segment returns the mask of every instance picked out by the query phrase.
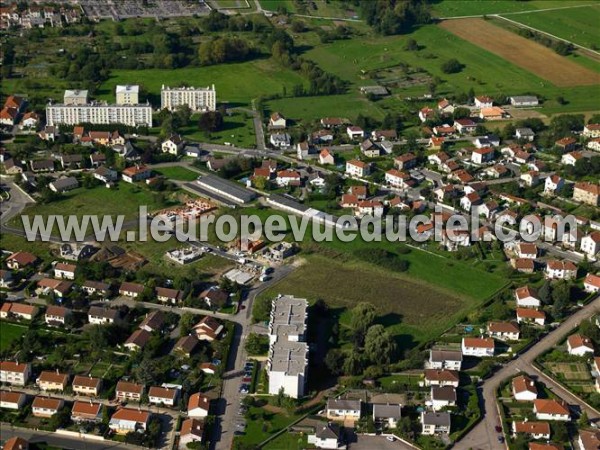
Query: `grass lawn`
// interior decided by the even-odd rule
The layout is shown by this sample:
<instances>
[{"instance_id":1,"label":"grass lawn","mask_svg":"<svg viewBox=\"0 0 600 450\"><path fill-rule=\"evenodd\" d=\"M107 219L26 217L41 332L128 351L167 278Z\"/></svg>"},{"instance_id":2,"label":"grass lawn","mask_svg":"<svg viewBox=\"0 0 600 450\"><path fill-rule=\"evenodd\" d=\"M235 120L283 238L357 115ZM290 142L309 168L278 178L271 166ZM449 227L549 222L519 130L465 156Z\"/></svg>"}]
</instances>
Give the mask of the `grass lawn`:
<instances>
[{"instance_id":1,"label":"grass lawn","mask_svg":"<svg viewBox=\"0 0 600 450\"><path fill-rule=\"evenodd\" d=\"M510 15L507 18L537 29L547 32L559 37L589 48L593 48L600 47L600 6L594 6L558 10L537 12L528 14Z\"/></svg>"},{"instance_id":2,"label":"grass lawn","mask_svg":"<svg viewBox=\"0 0 600 450\"><path fill-rule=\"evenodd\" d=\"M298 433L284 433L268 443L262 448L266 450L297 450L307 448L307 435Z\"/></svg>"},{"instance_id":3,"label":"grass lawn","mask_svg":"<svg viewBox=\"0 0 600 450\"><path fill-rule=\"evenodd\" d=\"M264 296L273 297L280 293L304 297L312 301L323 298L330 306L350 309L360 301L369 301L377 307L380 322L388 327L403 347L412 347L416 343L432 339L480 304L482 300L504 284L500 278L475 270L469 271L464 267L450 266L444 258L437 262L425 255L412 257L414 267L406 273L397 273L351 259L329 258L318 255L308 255L304 265L265 292ZM468 287L464 277L469 277L473 281L479 279L475 287ZM348 311L342 315L342 323L350 320L350 315ZM462 290L461 294L457 293L458 288Z\"/></svg>"},{"instance_id":4,"label":"grass lawn","mask_svg":"<svg viewBox=\"0 0 600 450\"><path fill-rule=\"evenodd\" d=\"M280 7L285 7L288 12L295 12L295 8L293 0L259 0L261 7L265 10L272 11L276 11Z\"/></svg>"},{"instance_id":5,"label":"grass lawn","mask_svg":"<svg viewBox=\"0 0 600 450\"><path fill-rule=\"evenodd\" d=\"M27 331L27 327L20 325L4 322L0 322L0 351L6 350L14 340L18 339Z\"/></svg>"},{"instance_id":6,"label":"grass lawn","mask_svg":"<svg viewBox=\"0 0 600 450\"><path fill-rule=\"evenodd\" d=\"M80 218L84 215L109 215L113 217L120 215L125 216L125 221L136 218L138 214L138 207L142 205L147 206L149 212L168 206L159 204L157 200L157 193L152 192L142 184L131 184L121 181L115 189L106 189L103 185L91 189L79 188L64 194L61 199L47 204L39 204L26 208L23 212L23 216L29 216L31 221L34 215L40 215L46 217L51 215L68 216L73 215ZM10 221L13 226L22 227L22 218L17 216Z\"/></svg>"},{"instance_id":7,"label":"grass lawn","mask_svg":"<svg viewBox=\"0 0 600 450\"><path fill-rule=\"evenodd\" d=\"M156 105L160 105L160 91L162 85L179 86L185 83L191 86L201 87L214 84L218 93L217 102L222 103L227 102L247 105L257 96L281 92L284 85L289 93L294 85L306 83L305 79L298 74L288 69L283 69L268 59L260 59L248 62L176 69L112 70L110 78L99 89L97 97L105 100L114 101L114 89L117 84L140 84L151 94L150 101Z\"/></svg>"},{"instance_id":8,"label":"grass lawn","mask_svg":"<svg viewBox=\"0 0 600 450\"><path fill-rule=\"evenodd\" d=\"M247 417L252 417L252 420L247 420L246 434L240 437L236 438L248 445L257 444L263 441L273 434L281 430L300 418L300 415L290 414L283 412L274 413L262 407L253 406L248 409Z\"/></svg>"},{"instance_id":9,"label":"grass lawn","mask_svg":"<svg viewBox=\"0 0 600 450\"><path fill-rule=\"evenodd\" d=\"M166 167L156 170L157 173L171 180L186 181L193 181L197 179L199 175L198 173L192 170L179 166L175 166L171 167Z\"/></svg>"},{"instance_id":10,"label":"grass lawn","mask_svg":"<svg viewBox=\"0 0 600 450\"><path fill-rule=\"evenodd\" d=\"M0 233L0 249L7 250L14 252L19 251L27 251L34 254L46 262L50 262L54 259L50 253L50 244L39 241L30 242L24 237L8 233Z\"/></svg>"},{"instance_id":11,"label":"grass lawn","mask_svg":"<svg viewBox=\"0 0 600 450\"><path fill-rule=\"evenodd\" d=\"M433 4L433 15L436 17L445 17L469 15L499 14L504 13L511 13L523 11L534 11L539 9L554 8L563 8L566 6L589 5L595 2L588 0L570 0L568 3L563 0L538 0L524 1L502 0L444 0Z\"/></svg>"},{"instance_id":12,"label":"grass lawn","mask_svg":"<svg viewBox=\"0 0 600 450\"><path fill-rule=\"evenodd\" d=\"M252 117L248 112L236 111L230 116L224 116L224 122L223 129L216 132L213 132L208 135L196 126L190 126L181 128L180 133L189 140L215 143L220 144L227 142L239 147L248 148L252 148L256 143L254 125Z\"/></svg>"}]
</instances>

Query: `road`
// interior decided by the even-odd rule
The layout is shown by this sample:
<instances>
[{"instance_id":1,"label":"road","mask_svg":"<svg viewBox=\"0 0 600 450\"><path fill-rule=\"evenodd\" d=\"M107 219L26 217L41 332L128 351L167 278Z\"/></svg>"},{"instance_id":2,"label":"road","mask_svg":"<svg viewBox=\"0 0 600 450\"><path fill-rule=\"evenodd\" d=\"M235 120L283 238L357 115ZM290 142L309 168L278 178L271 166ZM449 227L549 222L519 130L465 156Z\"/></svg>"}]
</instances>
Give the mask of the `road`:
<instances>
[{"instance_id":1,"label":"road","mask_svg":"<svg viewBox=\"0 0 600 450\"><path fill-rule=\"evenodd\" d=\"M0 202L0 221L5 222L10 220L16 216L27 206L35 202L35 200L26 193L10 179L4 176L0 176L0 182L4 191L8 192L10 196L9 200Z\"/></svg>"},{"instance_id":2,"label":"road","mask_svg":"<svg viewBox=\"0 0 600 450\"><path fill-rule=\"evenodd\" d=\"M563 388L550 378L542 374L532 366L535 359L543 353L554 347L561 341L584 320L600 312L600 296L597 296L593 301L570 316L558 327L543 338L539 342L510 362L492 376L484 381L482 387L478 389L481 405L484 412L484 419L476 426L460 441L455 445L455 449L492 450L505 450L505 445L498 442L498 434L495 429L501 422L499 417L496 399L496 390L504 381L520 372L524 372L543 382L555 393L571 405L579 405L587 414L590 420L600 420L600 412L587 406L576 396Z\"/></svg>"},{"instance_id":3,"label":"road","mask_svg":"<svg viewBox=\"0 0 600 450\"><path fill-rule=\"evenodd\" d=\"M111 441L82 440L79 438L72 437L55 433L38 430L33 430L16 427L3 422L0 426L0 444L15 436L18 436L28 440L30 444L43 443L47 443L51 446L57 448L78 450L82 449L87 450L142 449L142 447Z\"/></svg>"}]
</instances>

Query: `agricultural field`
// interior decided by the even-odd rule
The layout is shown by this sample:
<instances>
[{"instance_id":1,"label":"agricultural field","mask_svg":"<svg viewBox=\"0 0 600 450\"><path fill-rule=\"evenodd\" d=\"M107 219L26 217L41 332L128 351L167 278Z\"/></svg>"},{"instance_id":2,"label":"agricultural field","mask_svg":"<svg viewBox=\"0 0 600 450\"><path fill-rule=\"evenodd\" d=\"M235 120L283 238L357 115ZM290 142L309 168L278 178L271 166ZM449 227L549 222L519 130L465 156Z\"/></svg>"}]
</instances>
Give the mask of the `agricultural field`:
<instances>
[{"instance_id":1,"label":"agricultural field","mask_svg":"<svg viewBox=\"0 0 600 450\"><path fill-rule=\"evenodd\" d=\"M528 26L551 34L579 45L593 49L600 48L600 5L597 4L593 6L558 10L536 12L528 14L508 15L507 18Z\"/></svg>"},{"instance_id":2,"label":"agricultural field","mask_svg":"<svg viewBox=\"0 0 600 450\"><path fill-rule=\"evenodd\" d=\"M12 342L20 338L27 330L27 326L20 325L4 322L0 322L0 351L3 351L9 347Z\"/></svg>"},{"instance_id":3,"label":"agricultural field","mask_svg":"<svg viewBox=\"0 0 600 450\"><path fill-rule=\"evenodd\" d=\"M543 9L558 8L566 9L583 5L592 5L596 2L588 0L571 0L567 3L563 0L538 0L524 1L502 0L444 0L433 3L433 13L434 17L443 17L498 14L509 13L517 13L525 11L535 11Z\"/></svg>"},{"instance_id":4,"label":"agricultural field","mask_svg":"<svg viewBox=\"0 0 600 450\"><path fill-rule=\"evenodd\" d=\"M466 273L465 269L452 266L443 260L431 267L432 260L424 257L420 268L417 261L420 256L413 256L412 272L396 273L350 259L336 258L328 258L311 254L304 265L261 295L272 297L282 293L305 297L312 302L318 299L323 299L332 307L350 309L359 302L368 301L376 306L381 322L389 328L404 349L434 338L470 311L478 306L485 297L503 285L502 281L492 276L488 279L476 269L471 271L471 279L483 281L479 286L479 296L470 296L456 291L458 283L451 283L445 288L441 285L451 279L460 277L459 273ZM443 278L434 283L417 275L424 275L426 266L430 278L437 276ZM342 316L342 322L350 319L345 312ZM483 283L487 285L487 289L482 288Z\"/></svg>"},{"instance_id":5,"label":"agricultural field","mask_svg":"<svg viewBox=\"0 0 600 450\"><path fill-rule=\"evenodd\" d=\"M485 20L475 18L443 21L440 26L461 38L477 45L488 51L497 55L508 61L533 73L557 86L564 87L590 85L596 86L600 81L600 74L566 59L549 48L496 26ZM488 39L489 35L494 35L496 39Z\"/></svg>"}]
</instances>

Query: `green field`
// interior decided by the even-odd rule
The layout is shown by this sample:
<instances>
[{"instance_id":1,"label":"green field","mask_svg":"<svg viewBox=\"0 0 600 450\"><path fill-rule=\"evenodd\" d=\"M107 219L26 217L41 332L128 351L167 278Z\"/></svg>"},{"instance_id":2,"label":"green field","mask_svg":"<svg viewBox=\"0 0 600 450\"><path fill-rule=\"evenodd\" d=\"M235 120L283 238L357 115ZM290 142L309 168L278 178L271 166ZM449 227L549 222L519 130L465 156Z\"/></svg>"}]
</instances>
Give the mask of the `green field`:
<instances>
[{"instance_id":1,"label":"green field","mask_svg":"<svg viewBox=\"0 0 600 450\"><path fill-rule=\"evenodd\" d=\"M4 322L0 322L0 351L6 350L14 340L18 339L27 331L27 327L10 323Z\"/></svg>"},{"instance_id":2,"label":"green field","mask_svg":"<svg viewBox=\"0 0 600 450\"><path fill-rule=\"evenodd\" d=\"M600 48L600 5L595 6L575 8L564 10L545 11L528 14L510 15L507 18L531 27L547 32L556 36L589 48Z\"/></svg>"},{"instance_id":3,"label":"green field","mask_svg":"<svg viewBox=\"0 0 600 450\"><path fill-rule=\"evenodd\" d=\"M500 14L505 13L512 13L524 11L535 11L540 9L553 8L562 8L583 5L588 5L596 3L589 0L570 0L566 2L563 0L536 0L526 1L504 0L444 0L433 5L433 13L435 17L446 17L470 15Z\"/></svg>"},{"instance_id":4,"label":"green field","mask_svg":"<svg viewBox=\"0 0 600 450\"><path fill-rule=\"evenodd\" d=\"M171 180L184 181L193 181L197 179L199 175L198 173L192 170L179 166L174 166L172 167L166 167L155 170L157 171L155 172Z\"/></svg>"},{"instance_id":5,"label":"green field","mask_svg":"<svg viewBox=\"0 0 600 450\"><path fill-rule=\"evenodd\" d=\"M415 251L411 255L411 269L405 273L396 273L350 259L346 261L335 258L311 255L303 266L269 289L262 296L273 297L280 293L297 295L313 301L323 298L330 306L350 309L359 302L366 301L375 304L383 324L387 325L404 347L412 347L416 341L420 343L433 339L470 311L480 305L482 300L505 284L501 278L472 268L468 269L451 261Z\"/></svg>"},{"instance_id":6,"label":"green field","mask_svg":"<svg viewBox=\"0 0 600 450\"><path fill-rule=\"evenodd\" d=\"M220 144L227 142L239 147L248 148L252 148L256 143L254 125L252 116L249 112L237 110L230 115L224 116L224 122L223 129L216 132L212 132L207 135L204 131L200 130L196 124L186 127L182 127L179 131L184 137L190 140ZM197 120L193 116L192 121Z\"/></svg>"},{"instance_id":7,"label":"green field","mask_svg":"<svg viewBox=\"0 0 600 450\"><path fill-rule=\"evenodd\" d=\"M214 84L217 91L217 102L226 103L249 105L251 100L259 96L282 92L284 85L289 92L295 84L305 84L305 79L291 70L283 69L267 59L261 59L248 62L169 70L165 69L127 70L113 70L109 79L101 85L97 98L114 101L114 89L117 84L140 84L145 90L153 95L151 101L155 104L160 104L160 91L163 84L171 86L179 86L185 83L191 86L201 87Z\"/></svg>"}]
</instances>

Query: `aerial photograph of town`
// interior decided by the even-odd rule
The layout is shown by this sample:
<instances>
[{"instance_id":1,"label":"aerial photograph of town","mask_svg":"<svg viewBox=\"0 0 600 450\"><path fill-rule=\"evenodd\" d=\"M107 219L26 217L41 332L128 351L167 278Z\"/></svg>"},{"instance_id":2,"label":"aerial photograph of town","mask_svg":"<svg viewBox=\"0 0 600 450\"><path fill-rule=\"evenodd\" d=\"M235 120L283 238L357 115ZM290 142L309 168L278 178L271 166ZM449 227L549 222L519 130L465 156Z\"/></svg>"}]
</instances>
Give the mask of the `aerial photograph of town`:
<instances>
[{"instance_id":1,"label":"aerial photograph of town","mask_svg":"<svg viewBox=\"0 0 600 450\"><path fill-rule=\"evenodd\" d=\"M0 450L313 450L600 450L600 0L2 0L0 6Z\"/></svg>"}]
</instances>

